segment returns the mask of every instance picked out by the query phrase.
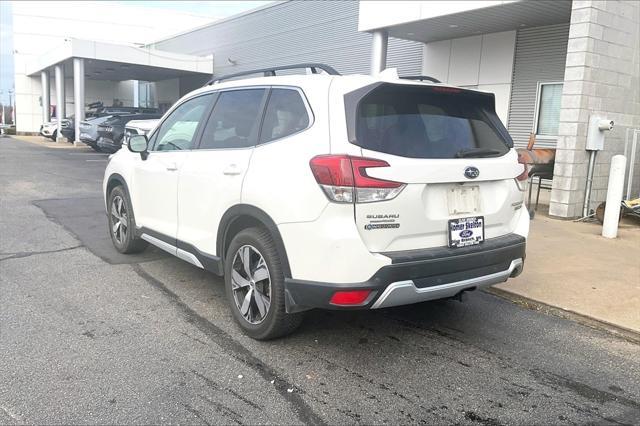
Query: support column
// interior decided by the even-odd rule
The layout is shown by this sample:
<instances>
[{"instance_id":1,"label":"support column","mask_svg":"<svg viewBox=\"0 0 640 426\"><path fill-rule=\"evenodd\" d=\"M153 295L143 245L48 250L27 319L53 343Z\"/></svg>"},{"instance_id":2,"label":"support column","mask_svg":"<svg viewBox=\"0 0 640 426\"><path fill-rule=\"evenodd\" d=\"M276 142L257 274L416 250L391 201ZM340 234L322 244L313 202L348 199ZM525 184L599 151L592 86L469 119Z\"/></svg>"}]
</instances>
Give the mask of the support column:
<instances>
[{"instance_id":1,"label":"support column","mask_svg":"<svg viewBox=\"0 0 640 426\"><path fill-rule=\"evenodd\" d=\"M80 123L85 117L85 82L84 63L84 59L80 58L73 58L74 74L74 105L75 113L74 122L75 130L74 145L76 146L80 144Z\"/></svg>"},{"instance_id":2,"label":"support column","mask_svg":"<svg viewBox=\"0 0 640 426\"><path fill-rule=\"evenodd\" d=\"M141 106L139 104L139 96L140 92L139 88L140 88L139 80L134 80L133 83L133 107L139 108L137 107Z\"/></svg>"},{"instance_id":3,"label":"support column","mask_svg":"<svg viewBox=\"0 0 640 426\"><path fill-rule=\"evenodd\" d=\"M386 68L387 51L388 41L388 33L384 30L379 30L372 33L371 69L371 74L374 75L378 74Z\"/></svg>"},{"instance_id":4,"label":"support column","mask_svg":"<svg viewBox=\"0 0 640 426\"><path fill-rule=\"evenodd\" d=\"M50 86L49 73L46 69L45 71L41 71L42 98L42 115L43 123L49 122L51 118L50 115Z\"/></svg>"},{"instance_id":5,"label":"support column","mask_svg":"<svg viewBox=\"0 0 640 426\"><path fill-rule=\"evenodd\" d=\"M56 111L57 129L57 133L56 142L62 142L63 138L61 132L61 124L62 120L65 116L65 99L64 76L64 69L62 64L56 64L55 67L56 100Z\"/></svg>"}]
</instances>

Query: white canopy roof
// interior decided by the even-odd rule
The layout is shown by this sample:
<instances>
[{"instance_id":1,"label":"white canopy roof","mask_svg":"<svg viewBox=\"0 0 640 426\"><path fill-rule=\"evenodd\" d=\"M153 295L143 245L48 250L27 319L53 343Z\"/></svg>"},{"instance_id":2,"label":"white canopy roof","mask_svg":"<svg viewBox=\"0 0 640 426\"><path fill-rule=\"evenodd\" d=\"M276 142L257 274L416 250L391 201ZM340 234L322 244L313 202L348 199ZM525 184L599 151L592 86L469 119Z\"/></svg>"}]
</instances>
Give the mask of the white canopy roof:
<instances>
[{"instance_id":1,"label":"white canopy roof","mask_svg":"<svg viewBox=\"0 0 640 426\"><path fill-rule=\"evenodd\" d=\"M180 54L144 47L116 44L70 38L58 47L36 57L27 67L27 74L33 76L53 66L61 63L65 65L65 72L71 72L73 58L85 58L85 77L89 79L118 81L129 80L158 81L186 75L200 74L212 75L213 69L213 56L196 56Z\"/></svg>"}]
</instances>

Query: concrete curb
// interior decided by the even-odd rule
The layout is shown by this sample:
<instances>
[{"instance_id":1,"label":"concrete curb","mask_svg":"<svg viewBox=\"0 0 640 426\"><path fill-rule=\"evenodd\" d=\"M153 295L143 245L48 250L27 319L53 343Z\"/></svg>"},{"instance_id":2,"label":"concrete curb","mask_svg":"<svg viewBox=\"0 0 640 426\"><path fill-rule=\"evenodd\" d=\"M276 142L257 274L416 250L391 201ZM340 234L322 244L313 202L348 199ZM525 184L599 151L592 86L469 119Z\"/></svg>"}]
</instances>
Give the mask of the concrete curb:
<instances>
[{"instance_id":1,"label":"concrete curb","mask_svg":"<svg viewBox=\"0 0 640 426\"><path fill-rule=\"evenodd\" d=\"M34 139L39 138L44 139L44 137L38 136L34 137L30 136L16 136L14 135L9 138L18 141L23 142L42 147L51 149L76 150L91 150L91 148L83 144L81 146L77 146L72 143L68 142L57 142L42 140Z\"/></svg>"},{"instance_id":2,"label":"concrete curb","mask_svg":"<svg viewBox=\"0 0 640 426\"><path fill-rule=\"evenodd\" d=\"M493 287L485 288L486 292L511 302L528 309L540 312L576 322L594 329L604 331L616 337L621 338L635 344L640 344L640 334L636 331L610 323L589 317L573 311L560 308L550 305L513 293Z\"/></svg>"}]
</instances>

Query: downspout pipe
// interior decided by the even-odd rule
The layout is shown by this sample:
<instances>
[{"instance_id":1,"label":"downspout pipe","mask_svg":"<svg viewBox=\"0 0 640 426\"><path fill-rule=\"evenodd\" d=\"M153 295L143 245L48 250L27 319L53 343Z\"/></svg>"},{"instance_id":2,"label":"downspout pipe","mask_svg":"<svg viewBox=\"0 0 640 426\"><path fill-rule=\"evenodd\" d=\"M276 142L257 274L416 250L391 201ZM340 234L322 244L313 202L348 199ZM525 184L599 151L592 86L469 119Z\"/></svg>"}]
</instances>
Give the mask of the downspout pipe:
<instances>
[{"instance_id":1,"label":"downspout pipe","mask_svg":"<svg viewBox=\"0 0 640 426\"><path fill-rule=\"evenodd\" d=\"M583 208L582 217L587 217L589 214L589 207L591 195L592 188L593 176L595 166L595 162L597 151L595 150L590 150L587 178Z\"/></svg>"}]
</instances>

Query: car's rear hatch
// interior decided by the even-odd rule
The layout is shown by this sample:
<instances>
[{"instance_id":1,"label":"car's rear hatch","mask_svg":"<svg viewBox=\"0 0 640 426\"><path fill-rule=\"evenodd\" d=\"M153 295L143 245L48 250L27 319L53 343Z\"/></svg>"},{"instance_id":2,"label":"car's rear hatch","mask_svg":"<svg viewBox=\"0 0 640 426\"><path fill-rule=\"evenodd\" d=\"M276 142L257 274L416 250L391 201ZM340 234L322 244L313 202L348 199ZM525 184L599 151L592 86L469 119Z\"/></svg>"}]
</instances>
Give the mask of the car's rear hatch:
<instances>
[{"instance_id":1,"label":"car's rear hatch","mask_svg":"<svg viewBox=\"0 0 640 426\"><path fill-rule=\"evenodd\" d=\"M354 202L355 220L364 243L374 253L444 246L461 246L479 243L484 240L513 232L518 211L522 207L523 193L515 178L523 173L523 167L518 162L511 138L495 113L493 95L439 85L379 83L344 95L349 142L360 147L362 157L381 160L389 165L363 167L359 172L354 162L354 174L360 173L372 178L404 184L401 192L393 198L381 202Z\"/></svg>"}]
</instances>

